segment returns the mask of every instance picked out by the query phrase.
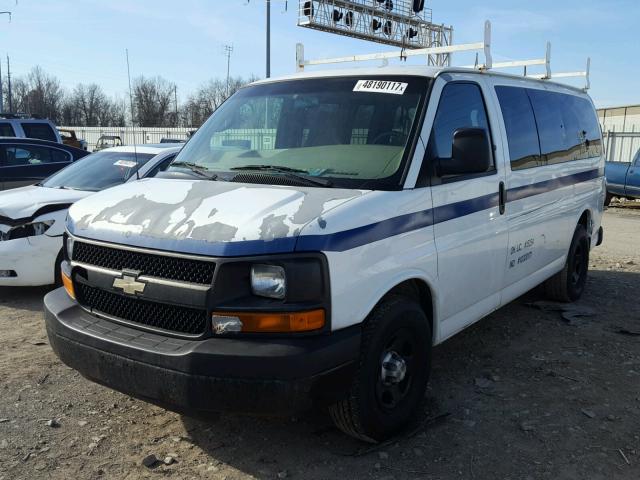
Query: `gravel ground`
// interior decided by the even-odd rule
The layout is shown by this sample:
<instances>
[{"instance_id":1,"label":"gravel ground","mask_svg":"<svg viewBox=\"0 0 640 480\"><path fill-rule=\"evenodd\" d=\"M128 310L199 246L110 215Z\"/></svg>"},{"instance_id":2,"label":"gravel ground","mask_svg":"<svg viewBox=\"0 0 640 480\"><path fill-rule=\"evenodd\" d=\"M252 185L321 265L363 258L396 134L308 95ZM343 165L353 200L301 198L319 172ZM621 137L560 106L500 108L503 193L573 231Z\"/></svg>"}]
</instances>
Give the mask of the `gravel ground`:
<instances>
[{"instance_id":1,"label":"gravel ground","mask_svg":"<svg viewBox=\"0 0 640 480\"><path fill-rule=\"evenodd\" d=\"M338 432L322 413L287 419L253 418L227 415L205 422L174 414L91 383L60 363L49 348L42 319L41 300L47 289L0 289L0 479L63 479L210 478L221 479L272 478L327 479L331 478L414 479L640 479L640 247L640 210L612 207L605 216L605 244L592 252L590 277L586 294L565 316L542 303L536 308L527 304L543 300L538 291L533 291L490 316L435 349L433 373L423 417L409 432L386 444L373 447L356 442ZM143 459L152 453L161 460L172 457L171 465L143 466ZM575 313L593 314L576 318Z\"/></svg>"}]
</instances>

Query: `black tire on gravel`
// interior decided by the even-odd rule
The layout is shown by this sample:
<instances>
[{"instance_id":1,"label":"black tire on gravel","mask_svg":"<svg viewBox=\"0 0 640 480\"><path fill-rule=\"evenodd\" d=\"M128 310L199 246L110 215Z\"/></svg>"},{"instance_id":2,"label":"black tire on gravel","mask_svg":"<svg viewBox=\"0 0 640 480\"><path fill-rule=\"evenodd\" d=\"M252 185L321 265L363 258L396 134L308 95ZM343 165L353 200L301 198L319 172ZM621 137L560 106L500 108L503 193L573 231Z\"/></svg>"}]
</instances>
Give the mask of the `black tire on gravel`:
<instances>
[{"instance_id":1,"label":"black tire on gravel","mask_svg":"<svg viewBox=\"0 0 640 480\"><path fill-rule=\"evenodd\" d=\"M572 302L578 300L583 293L586 283L588 273L589 261L589 239L584 225L578 225L575 230L565 265L561 271L549 279L545 283L545 289L546 295L549 299L561 302Z\"/></svg>"},{"instance_id":2,"label":"black tire on gravel","mask_svg":"<svg viewBox=\"0 0 640 480\"><path fill-rule=\"evenodd\" d=\"M358 439L374 443L386 439L406 426L420 411L429 377L431 362L432 335L428 319L421 307L414 299L399 295L391 295L382 301L372 312L364 323L358 368L346 397L329 407L329 412L336 426L347 434ZM391 358L406 366L406 373L401 381L399 377L391 382L386 374L383 380L383 371L388 372L389 362L384 362L387 369L383 368L383 361Z\"/></svg>"},{"instance_id":3,"label":"black tire on gravel","mask_svg":"<svg viewBox=\"0 0 640 480\"><path fill-rule=\"evenodd\" d=\"M613 198L613 196L611 193L607 192L606 193L604 202L604 206L607 207L609 206Z\"/></svg>"}]
</instances>

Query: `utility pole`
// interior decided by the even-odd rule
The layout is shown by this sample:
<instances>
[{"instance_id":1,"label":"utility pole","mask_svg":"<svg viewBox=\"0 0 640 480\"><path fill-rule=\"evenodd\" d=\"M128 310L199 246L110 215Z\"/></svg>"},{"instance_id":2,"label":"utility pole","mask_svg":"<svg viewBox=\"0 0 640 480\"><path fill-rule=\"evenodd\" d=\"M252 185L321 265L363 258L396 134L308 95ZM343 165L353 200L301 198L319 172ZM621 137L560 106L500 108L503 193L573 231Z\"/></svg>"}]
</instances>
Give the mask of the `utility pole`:
<instances>
[{"instance_id":1,"label":"utility pole","mask_svg":"<svg viewBox=\"0 0 640 480\"><path fill-rule=\"evenodd\" d=\"M266 78L270 78L270 43L271 14L270 16L271 8L271 0L266 0Z\"/></svg>"},{"instance_id":2,"label":"utility pole","mask_svg":"<svg viewBox=\"0 0 640 480\"><path fill-rule=\"evenodd\" d=\"M230 58L233 51L233 46L228 44L224 46L225 55L227 56L227 67L226 88L226 95L228 98L229 94L229 90L230 72Z\"/></svg>"},{"instance_id":3,"label":"utility pole","mask_svg":"<svg viewBox=\"0 0 640 480\"><path fill-rule=\"evenodd\" d=\"M0 112L1 114L4 110L3 97L3 86L2 82L1 65L1 60L0 62ZM7 14L9 17L9 22L11 22L12 16L12 12L10 11L2 11L1 10L0 15Z\"/></svg>"},{"instance_id":4,"label":"utility pole","mask_svg":"<svg viewBox=\"0 0 640 480\"><path fill-rule=\"evenodd\" d=\"M0 63L0 112L1 114L4 110L3 101L3 90L2 77L2 73L1 60Z\"/></svg>"},{"instance_id":5,"label":"utility pole","mask_svg":"<svg viewBox=\"0 0 640 480\"><path fill-rule=\"evenodd\" d=\"M10 64L9 55L7 55L7 68L8 90L8 100L9 112L13 112L12 96L11 81Z\"/></svg>"},{"instance_id":6,"label":"utility pole","mask_svg":"<svg viewBox=\"0 0 640 480\"><path fill-rule=\"evenodd\" d=\"M177 91L177 85L174 85L174 90L175 110L175 125L177 128L178 124L178 110Z\"/></svg>"}]
</instances>

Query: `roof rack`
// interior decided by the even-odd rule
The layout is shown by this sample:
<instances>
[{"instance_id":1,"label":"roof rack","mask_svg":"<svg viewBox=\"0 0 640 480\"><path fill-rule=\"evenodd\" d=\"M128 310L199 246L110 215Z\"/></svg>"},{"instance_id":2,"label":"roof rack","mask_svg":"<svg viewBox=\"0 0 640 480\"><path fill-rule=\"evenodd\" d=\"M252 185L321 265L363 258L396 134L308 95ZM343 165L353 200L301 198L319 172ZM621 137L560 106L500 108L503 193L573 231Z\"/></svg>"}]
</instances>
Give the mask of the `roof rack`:
<instances>
[{"instance_id":1,"label":"roof rack","mask_svg":"<svg viewBox=\"0 0 640 480\"><path fill-rule=\"evenodd\" d=\"M551 73L551 43L547 41L545 58L499 62L493 62L491 48L491 22L487 20L484 25L484 37L482 41L473 43L414 49L408 49L404 48L399 51L394 51L355 55L322 59L306 59L304 55L304 46L301 42L296 45L296 63L297 71L303 71L305 67L310 66L340 63L381 60L387 65L389 59L399 59L404 60L412 56L422 56L447 55L447 66L450 66L451 53L469 51L476 51L476 61L474 65L462 68L472 68L481 71L486 71L498 69L522 67L524 77L546 80L575 77L585 77L584 91L590 89L590 58L587 59L586 70L582 71ZM541 74L528 74L527 69L531 66L544 66L545 72ZM481 50L484 55L484 63L479 63L478 54Z\"/></svg>"}]
</instances>

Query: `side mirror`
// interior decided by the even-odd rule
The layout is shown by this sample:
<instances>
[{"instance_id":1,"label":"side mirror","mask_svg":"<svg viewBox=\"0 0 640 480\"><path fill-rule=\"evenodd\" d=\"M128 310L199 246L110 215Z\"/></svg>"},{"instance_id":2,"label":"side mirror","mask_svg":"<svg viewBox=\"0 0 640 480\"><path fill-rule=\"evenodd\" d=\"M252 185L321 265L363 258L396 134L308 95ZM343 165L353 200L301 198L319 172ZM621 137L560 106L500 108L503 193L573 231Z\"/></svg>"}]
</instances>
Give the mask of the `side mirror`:
<instances>
[{"instance_id":1,"label":"side mirror","mask_svg":"<svg viewBox=\"0 0 640 480\"><path fill-rule=\"evenodd\" d=\"M491 168L492 162L492 147L486 130L479 128L463 128L455 131L453 135L452 150L452 157L449 159L439 159L438 164L438 176L453 175L461 175L483 173L487 172Z\"/></svg>"}]
</instances>

